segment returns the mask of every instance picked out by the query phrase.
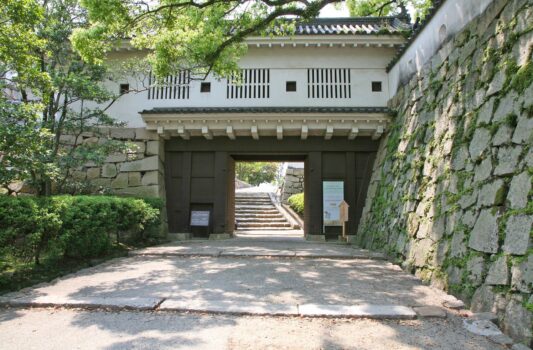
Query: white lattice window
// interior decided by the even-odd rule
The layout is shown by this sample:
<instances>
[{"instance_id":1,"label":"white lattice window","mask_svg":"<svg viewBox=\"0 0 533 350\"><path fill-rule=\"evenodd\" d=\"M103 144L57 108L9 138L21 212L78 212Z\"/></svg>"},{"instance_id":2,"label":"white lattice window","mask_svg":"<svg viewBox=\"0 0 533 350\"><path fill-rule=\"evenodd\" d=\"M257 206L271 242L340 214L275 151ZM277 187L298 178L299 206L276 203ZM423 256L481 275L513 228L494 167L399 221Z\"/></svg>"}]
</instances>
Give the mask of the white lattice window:
<instances>
[{"instance_id":1,"label":"white lattice window","mask_svg":"<svg viewBox=\"0 0 533 350\"><path fill-rule=\"evenodd\" d=\"M351 80L350 69L340 68L320 68L316 69L307 69L307 83L308 98L323 98L328 99L347 98L351 98Z\"/></svg>"},{"instance_id":2,"label":"white lattice window","mask_svg":"<svg viewBox=\"0 0 533 350\"><path fill-rule=\"evenodd\" d=\"M184 70L175 75L170 75L166 77L161 81L156 81L154 77L150 73L149 80L150 87L148 91L148 99L155 100L187 99L189 100L191 75L189 70Z\"/></svg>"},{"instance_id":3,"label":"white lattice window","mask_svg":"<svg viewBox=\"0 0 533 350\"><path fill-rule=\"evenodd\" d=\"M270 98L270 69L243 69L229 77L227 83L227 99L255 99Z\"/></svg>"}]
</instances>

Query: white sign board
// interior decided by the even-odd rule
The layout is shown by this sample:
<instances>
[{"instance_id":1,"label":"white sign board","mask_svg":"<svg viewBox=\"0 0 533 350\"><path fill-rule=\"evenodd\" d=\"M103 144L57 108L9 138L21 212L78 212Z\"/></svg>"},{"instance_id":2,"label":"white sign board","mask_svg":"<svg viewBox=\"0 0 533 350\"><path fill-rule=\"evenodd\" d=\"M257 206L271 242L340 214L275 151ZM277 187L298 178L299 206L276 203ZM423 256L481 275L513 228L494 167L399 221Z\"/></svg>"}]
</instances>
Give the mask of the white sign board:
<instances>
[{"instance_id":1,"label":"white sign board","mask_svg":"<svg viewBox=\"0 0 533 350\"><path fill-rule=\"evenodd\" d=\"M323 216L324 226L342 226L342 222L340 220L340 210L339 206L344 199L344 181L323 181Z\"/></svg>"},{"instance_id":2,"label":"white sign board","mask_svg":"<svg viewBox=\"0 0 533 350\"><path fill-rule=\"evenodd\" d=\"M208 211L191 211L191 216L190 225L193 226L209 226L209 222L210 212Z\"/></svg>"}]
</instances>

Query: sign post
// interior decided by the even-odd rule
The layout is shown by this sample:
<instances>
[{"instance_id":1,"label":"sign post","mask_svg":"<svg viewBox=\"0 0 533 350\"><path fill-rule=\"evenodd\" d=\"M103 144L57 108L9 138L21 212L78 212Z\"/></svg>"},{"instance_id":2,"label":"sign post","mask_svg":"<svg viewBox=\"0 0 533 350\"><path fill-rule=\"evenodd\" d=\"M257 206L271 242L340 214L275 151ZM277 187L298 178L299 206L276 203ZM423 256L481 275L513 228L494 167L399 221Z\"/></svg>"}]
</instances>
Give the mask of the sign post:
<instances>
[{"instance_id":1,"label":"sign post","mask_svg":"<svg viewBox=\"0 0 533 350\"><path fill-rule=\"evenodd\" d=\"M349 206L345 200L343 200L339 205L339 212L340 220L342 223L342 237L343 241L347 241L346 230L346 223L349 219Z\"/></svg>"},{"instance_id":2,"label":"sign post","mask_svg":"<svg viewBox=\"0 0 533 350\"><path fill-rule=\"evenodd\" d=\"M323 181L323 230L325 234L325 226L342 226L342 223L340 219L339 204L343 201L344 197L344 181Z\"/></svg>"}]
</instances>

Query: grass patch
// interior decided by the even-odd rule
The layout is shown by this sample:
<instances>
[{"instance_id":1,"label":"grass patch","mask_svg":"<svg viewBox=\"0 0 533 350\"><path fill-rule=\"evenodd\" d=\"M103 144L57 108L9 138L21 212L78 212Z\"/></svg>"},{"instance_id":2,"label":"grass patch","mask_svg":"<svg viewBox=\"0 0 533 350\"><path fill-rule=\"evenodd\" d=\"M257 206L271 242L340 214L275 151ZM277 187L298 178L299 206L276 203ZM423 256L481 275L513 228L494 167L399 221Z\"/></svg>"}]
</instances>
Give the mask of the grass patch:
<instances>
[{"instance_id":1,"label":"grass patch","mask_svg":"<svg viewBox=\"0 0 533 350\"><path fill-rule=\"evenodd\" d=\"M78 271L85 268L97 265L103 262L114 258L126 256L130 248L123 245L117 245L107 254L98 258L88 259L80 259L66 258L58 259L56 256L50 255L43 256L40 264L8 254L0 256L0 295L41 283L51 281L56 278Z\"/></svg>"}]
</instances>

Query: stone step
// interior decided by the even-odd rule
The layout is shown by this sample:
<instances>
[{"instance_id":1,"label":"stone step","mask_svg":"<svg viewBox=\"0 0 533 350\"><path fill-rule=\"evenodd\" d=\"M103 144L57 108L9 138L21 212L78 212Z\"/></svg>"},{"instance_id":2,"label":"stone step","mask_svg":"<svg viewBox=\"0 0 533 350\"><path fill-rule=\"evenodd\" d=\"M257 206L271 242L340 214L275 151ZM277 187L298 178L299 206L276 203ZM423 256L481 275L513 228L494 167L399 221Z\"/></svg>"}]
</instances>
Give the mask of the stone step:
<instances>
[{"instance_id":1,"label":"stone step","mask_svg":"<svg viewBox=\"0 0 533 350\"><path fill-rule=\"evenodd\" d=\"M277 214L280 212L274 209L270 209L266 210L262 209L258 210L252 210L242 209L240 210L235 211L235 216L238 216L242 214L262 215L264 214L265 215Z\"/></svg>"},{"instance_id":2,"label":"stone step","mask_svg":"<svg viewBox=\"0 0 533 350\"><path fill-rule=\"evenodd\" d=\"M237 201L236 200L235 205L243 206L252 205L271 205L273 204L269 201L261 202L253 201L255 202L247 202Z\"/></svg>"},{"instance_id":3,"label":"stone step","mask_svg":"<svg viewBox=\"0 0 533 350\"><path fill-rule=\"evenodd\" d=\"M277 207L272 206L270 207L263 207L259 208L255 207L235 207L235 212L244 212L242 211L252 212L261 213L266 211L274 213L279 213L278 209L275 208Z\"/></svg>"},{"instance_id":4,"label":"stone step","mask_svg":"<svg viewBox=\"0 0 533 350\"><path fill-rule=\"evenodd\" d=\"M268 214L260 213L237 213L236 216L243 218L281 218L284 216L277 212L274 212L270 213L266 213Z\"/></svg>"},{"instance_id":5,"label":"stone step","mask_svg":"<svg viewBox=\"0 0 533 350\"><path fill-rule=\"evenodd\" d=\"M291 227L241 227L236 229L237 233L239 231L291 231L294 229Z\"/></svg>"},{"instance_id":6,"label":"stone step","mask_svg":"<svg viewBox=\"0 0 533 350\"><path fill-rule=\"evenodd\" d=\"M235 209L237 210L241 209L252 210L270 210L275 209L277 210L275 206L271 205L266 206L268 205L261 206L257 205L251 206L237 206L236 204Z\"/></svg>"},{"instance_id":7,"label":"stone step","mask_svg":"<svg viewBox=\"0 0 533 350\"><path fill-rule=\"evenodd\" d=\"M253 223L270 223L268 222L277 223L283 223L287 222L283 216L282 217L276 218L241 218L237 217L237 222L248 223L248 222Z\"/></svg>"},{"instance_id":8,"label":"stone step","mask_svg":"<svg viewBox=\"0 0 533 350\"><path fill-rule=\"evenodd\" d=\"M238 223L238 229L244 229L244 228L248 229L263 228L267 228L284 227L288 228L293 227L287 222L277 222L273 223L272 222L268 223Z\"/></svg>"}]
</instances>

